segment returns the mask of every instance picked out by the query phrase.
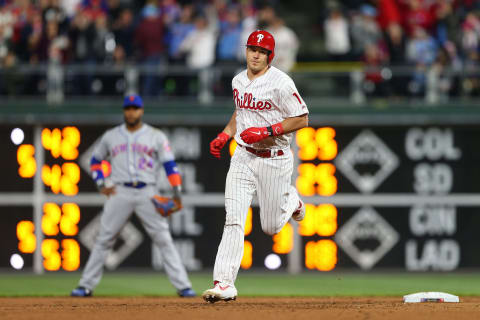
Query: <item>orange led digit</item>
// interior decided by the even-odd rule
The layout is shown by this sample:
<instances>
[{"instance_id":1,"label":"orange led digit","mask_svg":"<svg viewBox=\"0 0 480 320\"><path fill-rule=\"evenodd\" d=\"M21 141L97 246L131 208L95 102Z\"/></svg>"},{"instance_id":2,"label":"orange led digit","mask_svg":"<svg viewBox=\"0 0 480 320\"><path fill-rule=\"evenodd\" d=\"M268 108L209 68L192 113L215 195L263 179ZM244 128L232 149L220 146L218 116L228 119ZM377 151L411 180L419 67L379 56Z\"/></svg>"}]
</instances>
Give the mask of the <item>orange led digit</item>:
<instances>
[{"instance_id":1,"label":"orange led digit","mask_svg":"<svg viewBox=\"0 0 480 320\"><path fill-rule=\"evenodd\" d=\"M19 165L18 174L19 172L20 177L25 178L30 178L34 176L36 172L36 162L34 157L35 149L33 145L27 144L21 144L17 150L17 161Z\"/></svg>"},{"instance_id":2,"label":"orange led digit","mask_svg":"<svg viewBox=\"0 0 480 320\"><path fill-rule=\"evenodd\" d=\"M338 152L337 147L337 143L334 139L336 133L334 129L330 127L323 127L325 128L320 128L316 130L315 140L318 146L318 159L323 160L333 160L336 156Z\"/></svg>"},{"instance_id":3,"label":"orange led digit","mask_svg":"<svg viewBox=\"0 0 480 320\"><path fill-rule=\"evenodd\" d=\"M78 269L80 265L80 247L77 241L73 239L63 239L62 242L62 268L67 271L74 271Z\"/></svg>"},{"instance_id":4,"label":"orange led digit","mask_svg":"<svg viewBox=\"0 0 480 320\"><path fill-rule=\"evenodd\" d=\"M322 163L317 166L315 172L315 178L317 185L317 194L324 196L329 196L334 195L337 191L337 180L334 174L337 168L333 164L329 163Z\"/></svg>"},{"instance_id":5,"label":"orange led digit","mask_svg":"<svg viewBox=\"0 0 480 320\"><path fill-rule=\"evenodd\" d=\"M337 246L334 241L330 240L321 240L317 242L311 240L306 244L305 249L305 266L309 269L316 269L320 271L329 271L335 268L337 261Z\"/></svg>"},{"instance_id":6,"label":"orange led digit","mask_svg":"<svg viewBox=\"0 0 480 320\"><path fill-rule=\"evenodd\" d=\"M334 205L330 204L322 204L317 207L316 212L316 231L318 235L323 236L333 236L337 230L337 209Z\"/></svg>"},{"instance_id":7,"label":"orange led digit","mask_svg":"<svg viewBox=\"0 0 480 320\"><path fill-rule=\"evenodd\" d=\"M16 231L19 242L18 245L18 249L23 253L33 253L36 248L36 238L34 233L35 227L32 221L20 221L17 225Z\"/></svg>"},{"instance_id":8,"label":"orange led digit","mask_svg":"<svg viewBox=\"0 0 480 320\"><path fill-rule=\"evenodd\" d=\"M242 269L248 269L251 267L252 263L252 259L253 247L250 241L245 240L244 243L244 249L243 256L241 261L241 265Z\"/></svg>"},{"instance_id":9,"label":"orange led digit","mask_svg":"<svg viewBox=\"0 0 480 320\"><path fill-rule=\"evenodd\" d=\"M42 131L42 136L41 138L43 147L47 150L50 150L51 153L54 158L58 158L61 154L62 133L61 132L58 128L53 129L52 132L49 128L44 128Z\"/></svg>"},{"instance_id":10,"label":"orange led digit","mask_svg":"<svg viewBox=\"0 0 480 320\"><path fill-rule=\"evenodd\" d=\"M58 234L59 230L58 225L60 221L61 217L61 212L60 208L57 204L51 203L45 203L43 206L43 210L44 214L42 218L42 230L45 235L50 236L54 236Z\"/></svg>"},{"instance_id":11,"label":"orange led digit","mask_svg":"<svg viewBox=\"0 0 480 320\"><path fill-rule=\"evenodd\" d=\"M306 212L304 220L302 220L299 224L299 228L298 230L300 235L305 236L311 236L315 235L317 229L316 222L317 221L316 216L316 208L314 205L310 204L305 204Z\"/></svg>"},{"instance_id":12,"label":"orange led digit","mask_svg":"<svg viewBox=\"0 0 480 320\"><path fill-rule=\"evenodd\" d=\"M245 236L250 234L252 229L252 210L251 206L248 210L245 224L244 233Z\"/></svg>"},{"instance_id":13,"label":"orange led digit","mask_svg":"<svg viewBox=\"0 0 480 320\"><path fill-rule=\"evenodd\" d=\"M78 232L78 227L77 225L80 220L80 210L77 204L73 203L64 203L62 206L62 210L63 214L60 221L60 230L64 235L69 236L75 236Z\"/></svg>"},{"instance_id":14,"label":"orange led digit","mask_svg":"<svg viewBox=\"0 0 480 320\"><path fill-rule=\"evenodd\" d=\"M310 127L306 127L301 129L297 131L296 136L296 142L299 147L298 155L300 159L305 161L314 159L317 157L318 149L317 144L315 140L315 129Z\"/></svg>"},{"instance_id":15,"label":"orange led digit","mask_svg":"<svg viewBox=\"0 0 480 320\"><path fill-rule=\"evenodd\" d=\"M303 163L298 166L298 171L299 175L296 180L296 186L298 191L300 195L305 196L313 196L315 193L315 170L316 168L314 164L308 163Z\"/></svg>"},{"instance_id":16,"label":"orange led digit","mask_svg":"<svg viewBox=\"0 0 480 320\"><path fill-rule=\"evenodd\" d=\"M77 185L80 179L80 168L76 163L68 162L62 165L62 171L63 175L62 175L60 180L61 190L64 195L72 196L78 194L78 187Z\"/></svg>"},{"instance_id":17,"label":"orange led digit","mask_svg":"<svg viewBox=\"0 0 480 320\"><path fill-rule=\"evenodd\" d=\"M291 224L287 223L277 235L276 233L273 237L273 252L280 254L286 254L290 252L293 248L293 228Z\"/></svg>"},{"instance_id":18,"label":"orange led digit","mask_svg":"<svg viewBox=\"0 0 480 320\"><path fill-rule=\"evenodd\" d=\"M61 265L61 257L58 251L59 247L59 242L54 239L45 239L42 243L42 255L44 258L43 264L45 269L49 271L56 271L60 269Z\"/></svg>"},{"instance_id":19,"label":"orange led digit","mask_svg":"<svg viewBox=\"0 0 480 320\"><path fill-rule=\"evenodd\" d=\"M71 126L63 128L62 133L63 139L61 145L61 155L63 159L68 160L75 160L78 156L78 152L77 148L80 143L80 131L76 127Z\"/></svg>"}]
</instances>

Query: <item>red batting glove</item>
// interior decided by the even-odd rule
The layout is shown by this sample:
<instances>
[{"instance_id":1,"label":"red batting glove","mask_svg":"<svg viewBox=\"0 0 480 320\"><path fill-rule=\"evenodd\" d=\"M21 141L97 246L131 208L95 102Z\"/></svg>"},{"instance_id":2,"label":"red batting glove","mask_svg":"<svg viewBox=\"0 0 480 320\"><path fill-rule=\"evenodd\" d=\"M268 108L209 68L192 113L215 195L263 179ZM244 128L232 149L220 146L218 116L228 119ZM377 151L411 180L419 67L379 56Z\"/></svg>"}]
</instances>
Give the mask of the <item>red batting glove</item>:
<instances>
[{"instance_id":1,"label":"red batting glove","mask_svg":"<svg viewBox=\"0 0 480 320\"><path fill-rule=\"evenodd\" d=\"M224 132L221 132L215 139L210 142L210 153L214 156L220 159L220 152L222 148L223 148L230 138L230 136Z\"/></svg>"},{"instance_id":2,"label":"red batting glove","mask_svg":"<svg viewBox=\"0 0 480 320\"><path fill-rule=\"evenodd\" d=\"M241 139L246 143L251 144L262 140L270 135L267 129L267 127L251 127L246 129L240 134Z\"/></svg>"}]
</instances>

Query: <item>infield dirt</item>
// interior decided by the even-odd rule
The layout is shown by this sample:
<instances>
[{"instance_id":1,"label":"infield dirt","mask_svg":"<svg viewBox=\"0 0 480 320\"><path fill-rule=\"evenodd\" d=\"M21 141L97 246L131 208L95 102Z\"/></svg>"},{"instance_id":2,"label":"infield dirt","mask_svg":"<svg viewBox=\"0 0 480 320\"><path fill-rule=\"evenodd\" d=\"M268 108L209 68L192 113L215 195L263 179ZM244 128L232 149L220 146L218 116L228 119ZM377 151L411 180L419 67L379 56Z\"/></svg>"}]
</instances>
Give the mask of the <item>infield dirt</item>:
<instances>
[{"instance_id":1,"label":"infield dirt","mask_svg":"<svg viewBox=\"0 0 480 320\"><path fill-rule=\"evenodd\" d=\"M17 297L19 298L0 298L0 318L20 320L27 319L72 319L76 320L113 319L117 320L132 319L224 319L232 320L249 319L271 320L292 319L395 319L403 320L424 319L445 320L456 319L480 319L480 297L460 297L460 303L426 303L404 304L401 297L396 298L388 297L349 298L343 297L320 298L248 297L240 297L235 301L211 304L204 302L200 297L187 299L158 297L115 298L92 297L88 298L53 297L31 298Z\"/></svg>"}]
</instances>

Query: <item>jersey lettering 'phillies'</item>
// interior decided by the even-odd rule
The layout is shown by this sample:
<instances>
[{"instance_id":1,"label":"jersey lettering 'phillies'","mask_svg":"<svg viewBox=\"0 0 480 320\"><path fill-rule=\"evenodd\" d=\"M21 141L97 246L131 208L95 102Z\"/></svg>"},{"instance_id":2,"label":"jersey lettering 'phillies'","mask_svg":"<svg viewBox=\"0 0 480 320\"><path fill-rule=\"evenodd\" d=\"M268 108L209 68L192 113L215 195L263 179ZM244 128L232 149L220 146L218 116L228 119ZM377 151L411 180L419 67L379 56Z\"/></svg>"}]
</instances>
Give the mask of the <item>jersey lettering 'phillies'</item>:
<instances>
[{"instance_id":1,"label":"jersey lettering 'phillies'","mask_svg":"<svg viewBox=\"0 0 480 320\"><path fill-rule=\"evenodd\" d=\"M283 155L264 158L257 156L243 148L237 148L230 162L230 168L226 178L225 199L226 214L224 230L215 261L214 272L214 279L233 286L237 276L244 250L244 232L246 216L255 194L260 208L260 221L262 229L265 233L272 235L279 232L291 217L293 212L298 208L300 200L296 189L291 183L294 159L293 154L289 148L293 134L285 134L279 136L269 137L251 145L257 149L283 149ZM235 139L240 145L248 146L239 136L246 128L271 126L288 118L301 116L309 113L307 107L301 98L291 78L281 71L273 67L269 67L265 74L251 81L248 79L246 70L236 76L232 81L233 97L236 108L236 132Z\"/></svg>"},{"instance_id":2,"label":"jersey lettering 'phillies'","mask_svg":"<svg viewBox=\"0 0 480 320\"><path fill-rule=\"evenodd\" d=\"M299 116L308 113L307 106L301 98L293 81L288 75L276 68L271 66L269 70L263 75L257 78L252 81L248 79L246 70L234 77L232 81L233 97L236 108L236 132L235 139L239 144L246 145L240 137L240 133L250 127L263 127L272 125L281 122L287 118ZM293 134L292 133L268 138L249 146L258 149L283 149L288 148L291 142Z\"/></svg>"}]
</instances>

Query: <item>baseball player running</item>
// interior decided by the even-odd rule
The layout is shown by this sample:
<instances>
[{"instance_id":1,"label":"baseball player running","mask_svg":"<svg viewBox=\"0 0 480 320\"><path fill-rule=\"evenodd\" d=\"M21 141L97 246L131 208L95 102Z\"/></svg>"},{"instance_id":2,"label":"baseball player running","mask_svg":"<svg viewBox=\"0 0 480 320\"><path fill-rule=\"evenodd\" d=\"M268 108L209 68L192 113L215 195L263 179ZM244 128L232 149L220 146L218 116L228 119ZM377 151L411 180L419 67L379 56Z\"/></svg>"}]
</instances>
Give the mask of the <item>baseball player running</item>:
<instances>
[{"instance_id":1,"label":"baseball player running","mask_svg":"<svg viewBox=\"0 0 480 320\"><path fill-rule=\"evenodd\" d=\"M218 249L213 273L214 287L202 293L204 300L208 302L235 300L237 296L237 291L234 285L243 255L245 220L254 195L257 195L260 208L260 218L263 231L271 236L278 233L292 216L293 220L302 221L305 215L305 207L291 183L291 177L293 169L293 155L290 149L293 132L308 125L308 108L300 96L292 79L285 73L270 65L274 56L275 42L273 36L265 31L255 31L249 35L246 46L247 69L234 77L232 81L233 97L236 108L226 127L210 144L210 153L220 159L220 151L233 136L238 145L232 158L226 180L225 200L226 217L223 235Z\"/></svg>"},{"instance_id":2,"label":"baseball player running","mask_svg":"<svg viewBox=\"0 0 480 320\"><path fill-rule=\"evenodd\" d=\"M92 176L96 183L101 193L108 197L101 218L100 229L94 246L78 285L71 293L72 296L86 297L92 295L93 290L100 281L103 271L103 266L108 253L114 244L115 239L134 211L141 221L147 232L155 243L161 249L165 269L170 281L177 290L178 294L183 297L192 297L196 295L192 289L185 268L175 247L170 233L167 218L159 214L160 211L165 216L181 207L180 193L181 179L169 142L163 132L142 122L144 112L142 99L137 94L125 97L123 106L124 118L124 123L107 131L95 149L91 161ZM170 183L174 191L173 199L162 198L156 195L157 170L163 165ZM106 186L100 162L108 157L111 164L111 180L114 186Z\"/></svg>"}]
</instances>

